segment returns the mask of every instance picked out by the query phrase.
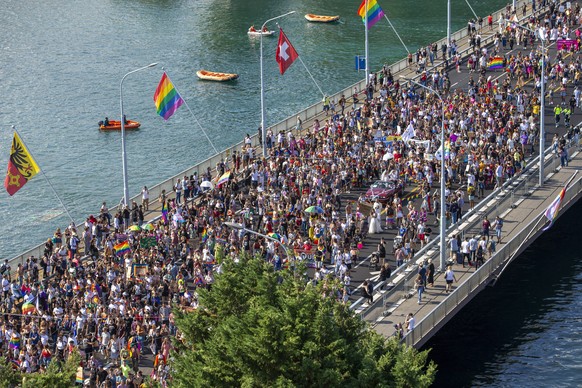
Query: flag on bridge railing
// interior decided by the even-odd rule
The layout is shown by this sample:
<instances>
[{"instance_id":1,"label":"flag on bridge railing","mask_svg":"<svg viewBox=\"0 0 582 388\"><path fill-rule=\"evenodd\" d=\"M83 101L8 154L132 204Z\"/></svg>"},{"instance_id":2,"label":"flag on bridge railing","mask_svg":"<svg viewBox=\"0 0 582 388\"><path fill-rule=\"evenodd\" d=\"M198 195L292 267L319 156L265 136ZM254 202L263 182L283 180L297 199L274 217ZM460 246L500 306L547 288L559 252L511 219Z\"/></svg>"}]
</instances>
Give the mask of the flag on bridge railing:
<instances>
[{"instance_id":1,"label":"flag on bridge railing","mask_svg":"<svg viewBox=\"0 0 582 388\"><path fill-rule=\"evenodd\" d=\"M562 204L564 197L569 185L577 174L577 171L575 171L572 177L568 180L566 184L562 189L559 194L549 206L544 213L545 217L551 222L542 230L544 231L548 230L552 226L555 219L556 219Z\"/></svg>"}]
</instances>

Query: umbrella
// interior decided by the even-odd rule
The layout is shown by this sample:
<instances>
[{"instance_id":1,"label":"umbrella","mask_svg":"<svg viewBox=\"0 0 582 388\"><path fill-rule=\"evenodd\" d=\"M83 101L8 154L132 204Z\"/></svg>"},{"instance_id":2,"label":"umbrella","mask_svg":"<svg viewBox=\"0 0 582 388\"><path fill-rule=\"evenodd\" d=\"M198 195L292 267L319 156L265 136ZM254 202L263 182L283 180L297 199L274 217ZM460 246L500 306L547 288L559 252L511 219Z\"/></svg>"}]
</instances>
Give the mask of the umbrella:
<instances>
[{"instance_id":1,"label":"umbrella","mask_svg":"<svg viewBox=\"0 0 582 388\"><path fill-rule=\"evenodd\" d=\"M148 231L152 231L156 229L155 228L154 225L153 225L149 223L147 224L142 228Z\"/></svg>"},{"instance_id":2,"label":"umbrella","mask_svg":"<svg viewBox=\"0 0 582 388\"><path fill-rule=\"evenodd\" d=\"M200 185L201 188L208 189L212 190L214 188L214 184L212 182L208 181L203 181Z\"/></svg>"},{"instance_id":3,"label":"umbrella","mask_svg":"<svg viewBox=\"0 0 582 388\"><path fill-rule=\"evenodd\" d=\"M324 212L324 211L321 207L317 206L309 206L305 211L306 213L323 214Z\"/></svg>"},{"instance_id":4,"label":"umbrella","mask_svg":"<svg viewBox=\"0 0 582 388\"><path fill-rule=\"evenodd\" d=\"M133 225L129 227L128 230L137 232L141 230L140 226L136 225Z\"/></svg>"}]
</instances>

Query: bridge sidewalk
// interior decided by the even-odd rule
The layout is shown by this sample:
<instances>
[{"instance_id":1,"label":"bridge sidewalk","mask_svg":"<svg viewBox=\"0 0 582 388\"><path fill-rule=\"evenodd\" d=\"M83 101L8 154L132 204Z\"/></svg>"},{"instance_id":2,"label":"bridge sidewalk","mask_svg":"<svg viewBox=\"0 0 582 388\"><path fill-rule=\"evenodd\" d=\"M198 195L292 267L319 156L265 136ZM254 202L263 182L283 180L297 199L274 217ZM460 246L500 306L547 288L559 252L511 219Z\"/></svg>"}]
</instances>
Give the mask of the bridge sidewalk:
<instances>
[{"instance_id":1,"label":"bridge sidewalk","mask_svg":"<svg viewBox=\"0 0 582 388\"><path fill-rule=\"evenodd\" d=\"M540 217L557 195L574 172L582 169L582 159L578 158L571 161L568 167L561 168L556 172L550 175L541 189L537 189L528 197L518 202L517 207L506 211L500 215L504 221L502 235L501 244L514 238L520 230L519 226L526 224ZM423 294L421 305L417 303L417 293L411 293L401 298L390 315L378 319L374 324L374 329L385 336L392 336L395 332L394 325L402 323L405 328L404 323L409 313L413 314L417 323L435 307L451 295L445 292L445 283L443 274L439 273L435 277L434 287L427 288ZM453 283L453 289L459 284L463 282L475 272L475 267L468 267L464 268L458 264L454 264L453 268L458 283ZM468 230L469 234L480 235L480 230Z\"/></svg>"}]
</instances>

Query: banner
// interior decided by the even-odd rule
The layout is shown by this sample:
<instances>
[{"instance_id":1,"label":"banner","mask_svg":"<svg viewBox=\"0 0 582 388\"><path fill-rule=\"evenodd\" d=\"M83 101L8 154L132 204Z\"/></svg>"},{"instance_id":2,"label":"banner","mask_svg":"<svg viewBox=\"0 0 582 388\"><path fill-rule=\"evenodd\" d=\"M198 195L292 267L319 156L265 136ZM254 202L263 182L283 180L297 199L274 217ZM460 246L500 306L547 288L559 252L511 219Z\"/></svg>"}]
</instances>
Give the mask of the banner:
<instances>
[{"instance_id":1,"label":"banner","mask_svg":"<svg viewBox=\"0 0 582 388\"><path fill-rule=\"evenodd\" d=\"M157 246L157 241L155 237L151 236L152 237L144 237L140 239L140 247L145 249Z\"/></svg>"},{"instance_id":2,"label":"banner","mask_svg":"<svg viewBox=\"0 0 582 388\"><path fill-rule=\"evenodd\" d=\"M575 50L578 50L579 46L578 41L574 39L558 39L556 42L556 46L557 50L563 50L563 49L567 50L571 50L572 46L574 46Z\"/></svg>"}]
</instances>

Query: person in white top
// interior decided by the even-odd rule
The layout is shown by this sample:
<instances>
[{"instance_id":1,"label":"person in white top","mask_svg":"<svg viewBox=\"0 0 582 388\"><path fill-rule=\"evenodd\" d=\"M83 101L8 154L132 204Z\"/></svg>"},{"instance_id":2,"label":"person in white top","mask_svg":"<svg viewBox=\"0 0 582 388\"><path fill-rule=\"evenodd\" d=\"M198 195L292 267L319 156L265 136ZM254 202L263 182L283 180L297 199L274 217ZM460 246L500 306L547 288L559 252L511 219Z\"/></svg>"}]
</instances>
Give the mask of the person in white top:
<instances>
[{"instance_id":1,"label":"person in white top","mask_svg":"<svg viewBox=\"0 0 582 388\"><path fill-rule=\"evenodd\" d=\"M405 323L408 331L409 332L413 330L415 326L415 319L413 313L409 313L409 315L408 315Z\"/></svg>"},{"instance_id":2,"label":"person in white top","mask_svg":"<svg viewBox=\"0 0 582 388\"><path fill-rule=\"evenodd\" d=\"M446 289L446 293L451 292L451 286L454 280L455 282L457 281L451 266L448 266L446 271L445 273Z\"/></svg>"},{"instance_id":3,"label":"person in white top","mask_svg":"<svg viewBox=\"0 0 582 388\"><path fill-rule=\"evenodd\" d=\"M144 211L147 211L149 208L149 192L147 186L144 186L142 190L142 204Z\"/></svg>"}]
</instances>

